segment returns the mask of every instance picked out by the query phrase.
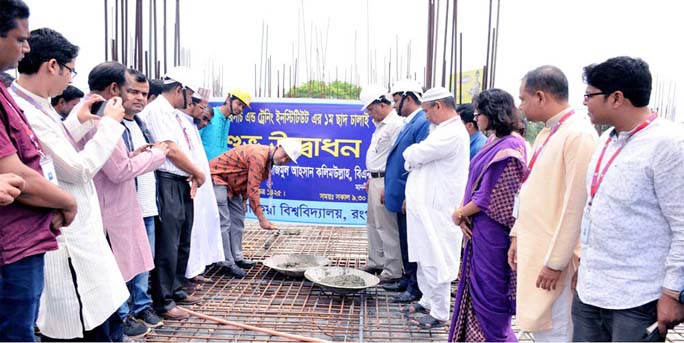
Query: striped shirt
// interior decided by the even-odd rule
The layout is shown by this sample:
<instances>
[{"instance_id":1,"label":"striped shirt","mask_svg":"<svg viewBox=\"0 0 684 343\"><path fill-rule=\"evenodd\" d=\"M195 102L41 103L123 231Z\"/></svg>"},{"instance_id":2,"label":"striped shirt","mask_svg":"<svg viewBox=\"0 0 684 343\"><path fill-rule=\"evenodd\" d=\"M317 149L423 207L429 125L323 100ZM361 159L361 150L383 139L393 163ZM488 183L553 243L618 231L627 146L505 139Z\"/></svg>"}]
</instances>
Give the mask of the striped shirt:
<instances>
[{"instance_id":1,"label":"striped shirt","mask_svg":"<svg viewBox=\"0 0 684 343\"><path fill-rule=\"evenodd\" d=\"M258 218L263 218L263 212L260 206L259 184L268 178L270 170L272 166L272 151L271 147L264 145L249 144L239 146L228 151L218 156L210 161L210 169L214 185L223 185L227 186L229 200L235 195L242 195L244 200L249 199L251 209Z\"/></svg>"},{"instance_id":2,"label":"striped shirt","mask_svg":"<svg viewBox=\"0 0 684 343\"><path fill-rule=\"evenodd\" d=\"M158 215L158 210L156 202L156 181L154 172L148 172L137 177L137 196L143 218ZM133 149L137 149L147 143L140 127L134 120L123 119L123 124L129 129L133 145Z\"/></svg>"}]
</instances>

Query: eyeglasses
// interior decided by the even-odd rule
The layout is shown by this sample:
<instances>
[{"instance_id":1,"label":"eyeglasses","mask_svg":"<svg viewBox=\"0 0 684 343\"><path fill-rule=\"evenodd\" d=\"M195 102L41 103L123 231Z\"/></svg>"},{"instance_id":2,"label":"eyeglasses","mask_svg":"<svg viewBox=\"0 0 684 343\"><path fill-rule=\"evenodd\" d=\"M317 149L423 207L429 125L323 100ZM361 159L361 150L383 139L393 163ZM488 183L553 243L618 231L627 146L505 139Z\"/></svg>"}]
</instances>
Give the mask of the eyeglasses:
<instances>
[{"instance_id":1,"label":"eyeglasses","mask_svg":"<svg viewBox=\"0 0 684 343\"><path fill-rule=\"evenodd\" d=\"M61 63L59 63L59 65L65 68L70 71L71 77L71 78L75 78L78 73L73 69L69 67L65 64Z\"/></svg>"},{"instance_id":2,"label":"eyeglasses","mask_svg":"<svg viewBox=\"0 0 684 343\"><path fill-rule=\"evenodd\" d=\"M604 92L597 92L593 93L585 93L584 96L584 100L587 101L594 96L598 95L602 95L607 94Z\"/></svg>"}]
</instances>

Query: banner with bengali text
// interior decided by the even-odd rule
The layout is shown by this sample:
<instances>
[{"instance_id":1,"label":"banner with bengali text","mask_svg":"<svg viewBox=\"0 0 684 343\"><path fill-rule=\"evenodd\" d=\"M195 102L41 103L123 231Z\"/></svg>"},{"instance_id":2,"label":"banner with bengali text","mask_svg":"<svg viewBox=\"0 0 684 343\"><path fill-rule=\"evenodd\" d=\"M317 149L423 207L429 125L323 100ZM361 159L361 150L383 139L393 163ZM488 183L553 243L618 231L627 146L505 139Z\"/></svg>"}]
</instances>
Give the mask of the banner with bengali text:
<instances>
[{"instance_id":1,"label":"banner with bengali text","mask_svg":"<svg viewBox=\"0 0 684 343\"><path fill-rule=\"evenodd\" d=\"M268 194L266 182L261 185L261 205L267 218L272 221L292 222L324 225L365 226L367 211L367 194L364 186L368 177L365 165L365 156L374 127L370 115L362 110L359 101L312 99L253 100L251 109L245 108L243 114L233 117L227 142L231 148L244 144L260 144L276 146L279 139L290 137L301 141L303 149L297 165L293 162L284 166L274 166L272 170L272 194ZM213 106L221 106L224 100L215 99L209 103ZM249 206L246 218L255 218Z\"/></svg>"}]
</instances>

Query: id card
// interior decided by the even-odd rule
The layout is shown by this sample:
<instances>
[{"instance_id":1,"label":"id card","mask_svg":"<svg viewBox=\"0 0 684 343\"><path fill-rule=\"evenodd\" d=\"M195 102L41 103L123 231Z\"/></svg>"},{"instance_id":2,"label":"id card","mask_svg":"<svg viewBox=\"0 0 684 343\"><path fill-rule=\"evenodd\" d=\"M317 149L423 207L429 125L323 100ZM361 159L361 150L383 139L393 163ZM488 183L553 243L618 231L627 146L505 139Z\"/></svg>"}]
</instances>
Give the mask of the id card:
<instances>
[{"instance_id":1,"label":"id card","mask_svg":"<svg viewBox=\"0 0 684 343\"><path fill-rule=\"evenodd\" d=\"M588 239L591 227L591 221L590 216L591 210L591 206L587 205L589 206L586 206L582 217L581 226L581 242L582 244L586 244L588 243Z\"/></svg>"},{"instance_id":2,"label":"id card","mask_svg":"<svg viewBox=\"0 0 684 343\"><path fill-rule=\"evenodd\" d=\"M52 183L58 186L59 186L53 161L52 161L51 157L47 156L43 156L45 157L41 157L40 163L43 174L46 179Z\"/></svg>"},{"instance_id":3,"label":"id card","mask_svg":"<svg viewBox=\"0 0 684 343\"><path fill-rule=\"evenodd\" d=\"M514 196L514 201L512 214L513 218L518 219L519 213L519 193L516 193L515 198Z\"/></svg>"}]
</instances>

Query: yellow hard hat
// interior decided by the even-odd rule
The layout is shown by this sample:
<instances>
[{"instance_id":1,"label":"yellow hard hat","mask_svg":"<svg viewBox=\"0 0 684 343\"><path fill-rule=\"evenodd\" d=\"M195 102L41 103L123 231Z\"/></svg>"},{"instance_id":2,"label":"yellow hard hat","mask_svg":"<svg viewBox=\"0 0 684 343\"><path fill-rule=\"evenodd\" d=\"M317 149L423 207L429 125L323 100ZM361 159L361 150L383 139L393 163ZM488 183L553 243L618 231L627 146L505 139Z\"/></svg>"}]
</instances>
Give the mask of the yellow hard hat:
<instances>
[{"instance_id":1,"label":"yellow hard hat","mask_svg":"<svg viewBox=\"0 0 684 343\"><path fill-rule=\"evenodd\" d=\"M250 106L252 96L251 96L250 92L244 89L232 89L228 94L228 96L231 96L236 98L243 102L248 108L252 108Z\"/></svg>"}]
</instances>

